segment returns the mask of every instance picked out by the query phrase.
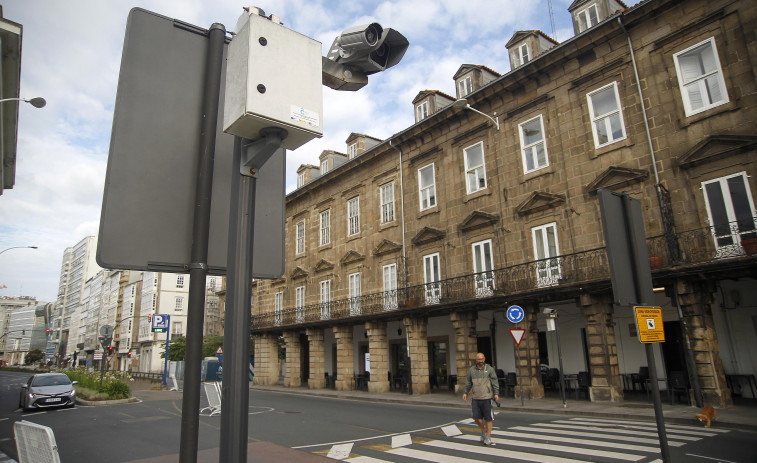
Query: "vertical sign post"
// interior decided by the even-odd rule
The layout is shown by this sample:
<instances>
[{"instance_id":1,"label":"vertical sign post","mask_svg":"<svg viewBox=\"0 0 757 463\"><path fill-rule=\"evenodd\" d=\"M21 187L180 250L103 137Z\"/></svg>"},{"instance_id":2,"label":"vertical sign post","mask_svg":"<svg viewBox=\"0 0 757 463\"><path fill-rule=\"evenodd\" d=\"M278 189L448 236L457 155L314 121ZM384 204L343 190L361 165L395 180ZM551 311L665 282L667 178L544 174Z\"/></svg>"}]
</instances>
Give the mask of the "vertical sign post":
<instances>
[{"instance_id":1,"label":"vertical sign post","mask_svg":"<svg viewBox=\"0 0 757 463\"><path fill-rule=\"evenodd\" d=\"M520 386L519 389L519 393L521 401L521 406L524 406L524 402L521 371L520 352L519 345L526 330L512 329L510 331L514 338L516 338L516 359L517 363L516 369L517 373L517 381ZM524 310L518 305L509 306L506 312L506 316L511 323L517 324L523 321L525 314ZM517 338L515 332L519 332L519 338Z\"/></svg>"}]
</instances>

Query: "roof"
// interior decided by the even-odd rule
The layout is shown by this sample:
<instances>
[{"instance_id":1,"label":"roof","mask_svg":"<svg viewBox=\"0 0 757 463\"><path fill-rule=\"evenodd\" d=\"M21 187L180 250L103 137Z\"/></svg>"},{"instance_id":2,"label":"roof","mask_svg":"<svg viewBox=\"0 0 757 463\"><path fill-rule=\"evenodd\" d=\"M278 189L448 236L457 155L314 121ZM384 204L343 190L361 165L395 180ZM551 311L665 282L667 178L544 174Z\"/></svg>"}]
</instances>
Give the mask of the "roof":
<instances>
[{"instance_id":1,"label":"roof","mask_svg":"<svg viewBox=\"0 0 757 463\"><path fill-rule=\"evenodd\" d=\"M540 36L546 39L556 45L560 44L555 40L543 32L539 30L522 30L520 31L516 31L511 38L506 44L506 47L509 48L514 44L520 41L525 37L532 35Z\"/></svg>"},{"instance_id":2,"label":"roof","mask_svg":"<svg viewBox=\"0 0 757 463\"><path fill-rule=\"evenodd\" d=\"M455 101L455 98L443 92L436 90L430 90L426 89L428 90L423 90L419 92L417 96L413 99L412 103L414 104L418 102L422 99L430 95L438 95L451 101Z\"/></svg>"},{"instance_id":3,"label":"roof","mask_svg":"<svg viewBox=\"0 0 757 463\"><path fill-rule=\"evenodd\" d=\"M496 76L496 77L500 77L502 75L491 69L483 65L467 64L463 64L453 76L453 79L456 79L465 72L470 69L477 69L484 70Z\"/></svg>"}]
</instances>

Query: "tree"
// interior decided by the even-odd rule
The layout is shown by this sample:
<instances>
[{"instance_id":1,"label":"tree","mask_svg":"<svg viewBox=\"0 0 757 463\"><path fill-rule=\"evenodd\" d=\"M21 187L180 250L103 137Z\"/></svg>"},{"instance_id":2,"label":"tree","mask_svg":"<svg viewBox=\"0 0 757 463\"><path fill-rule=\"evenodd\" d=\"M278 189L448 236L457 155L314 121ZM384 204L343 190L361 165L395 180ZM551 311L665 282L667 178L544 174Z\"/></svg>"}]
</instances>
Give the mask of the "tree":
<instances>
[{"instance_id":1,"label":"tree","mask_svg":"<svg viewBox=\"0 0 757 463\"><path fill-rule=\"evenodd\" d=\"M186 342L186 337L179 337L174 339L169 342L168 351L168 360L173 361L181 361L185 360ZM165 344L163 344L163 348L160 354L160 358L165 358Z\"/></svg>"},{"instance_id":2,"label":"tree","mask_svg":"<svg viewBox=\"0 0 757 463\"><path fill-rule=\"evenodd\" d=\"M28 352L25 358L25 363L26 365L30 365L35 363L43 359L45 355L44 352L38 349L35 349Z\"/></svg>"}]
</instances>

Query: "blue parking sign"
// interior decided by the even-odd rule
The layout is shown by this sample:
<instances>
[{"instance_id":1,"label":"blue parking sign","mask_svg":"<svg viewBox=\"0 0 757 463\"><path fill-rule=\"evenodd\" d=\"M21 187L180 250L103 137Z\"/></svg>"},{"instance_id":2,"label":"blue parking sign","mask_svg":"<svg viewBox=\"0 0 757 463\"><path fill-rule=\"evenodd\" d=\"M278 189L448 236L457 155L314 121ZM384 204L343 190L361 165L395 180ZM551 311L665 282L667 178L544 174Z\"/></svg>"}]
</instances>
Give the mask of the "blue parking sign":
<instances>
[{"instance_id":1,"label":"blue parking sign","mask_svg":"<svg viewBox=\"0 0 757 463\"><path fill-rule=\"evenodd\" d=\"M170 315L156 314L152 316L152 331L159 333L166 332L170 324Z\"/></svg>"}]
</instances>

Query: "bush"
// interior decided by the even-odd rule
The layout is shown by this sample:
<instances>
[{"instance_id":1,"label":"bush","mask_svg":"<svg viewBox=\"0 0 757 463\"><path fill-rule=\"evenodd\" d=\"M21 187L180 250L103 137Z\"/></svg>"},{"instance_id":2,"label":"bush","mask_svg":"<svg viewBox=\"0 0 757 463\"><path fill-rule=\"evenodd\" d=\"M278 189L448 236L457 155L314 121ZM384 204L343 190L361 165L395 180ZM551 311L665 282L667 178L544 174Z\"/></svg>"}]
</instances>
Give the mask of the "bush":
<instances>
[{"instance_id":1,"label":"bush","mask_svg":"<svg viewBox=\"0 0 757 463\"><path fill-rule=\"evenodd\" d=\"M78 394L86 400L112 400L130 398L130 390L126 382L130 380L128 374L117 372L109 372L104 375L102 379L102 389L100 386L100 372L89 372L82 368L72 370L67 370L63 371L71 380L78 382L75 388ZM94 399L93 396L99 396Z\"/></svg>"}]
</instances>

